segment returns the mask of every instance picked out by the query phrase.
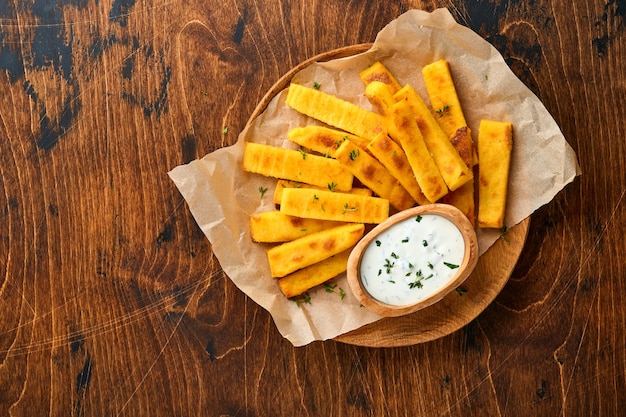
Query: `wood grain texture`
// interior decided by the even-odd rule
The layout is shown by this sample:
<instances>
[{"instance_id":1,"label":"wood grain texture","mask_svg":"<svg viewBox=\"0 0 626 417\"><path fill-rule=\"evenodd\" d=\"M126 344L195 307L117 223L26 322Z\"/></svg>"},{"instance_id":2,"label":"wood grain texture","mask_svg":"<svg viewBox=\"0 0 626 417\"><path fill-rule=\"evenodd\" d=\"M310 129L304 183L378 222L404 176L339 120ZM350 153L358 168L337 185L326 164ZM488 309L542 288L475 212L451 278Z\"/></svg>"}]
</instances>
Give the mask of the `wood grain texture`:
<instances>
[{"instance_id":1,"label":"wood grain texture","mask_svg":"<svg viewBox=\"0 0 626 417\"><path fill-rule=\"evenodd\" d=\"M0 4L0 357L0 415L155 416L357 415L490 416L616 416L622 412L626 382L626 287L626 210L625 79L626 9L618 0L426 1L387 2L227 1L35 0ZM379 30L407 9L448 7L456 18L496 46L516 74L537 94L558 122L580 160L583 175L533 215L526 245L512 277L493 304L467 326L439 340L414 346L380 349L327 341L296 349L278 334L269 314L252 302L225 277L176 188L166 175L167 170L234 142L259 101L274 82L296 64L326 50L373 41Z\"/></svg>"}]
</instances>

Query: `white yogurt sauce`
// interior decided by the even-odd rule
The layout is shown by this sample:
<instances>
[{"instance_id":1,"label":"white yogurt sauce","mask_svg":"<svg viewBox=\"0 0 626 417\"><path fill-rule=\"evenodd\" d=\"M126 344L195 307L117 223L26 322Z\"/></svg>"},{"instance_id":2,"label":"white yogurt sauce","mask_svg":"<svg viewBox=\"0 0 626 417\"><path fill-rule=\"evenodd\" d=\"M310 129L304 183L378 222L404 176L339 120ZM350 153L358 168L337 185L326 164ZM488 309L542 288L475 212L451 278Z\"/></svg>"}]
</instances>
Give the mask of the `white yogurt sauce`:
<instances>
[{"instance_id":1,"label":"white yogurt sauce","mask_svg":"<svg viewBox=\"0 0 626 417\"><path fill-rule=\"evenodd\" d=\"M452 222L441 216L433 214L424 214L408 218L386 229L369 244L361 257L360 274L365 290L374 298L387 304L398 306L410 305L431 295L453 279L464 258L465 246L462 234Z\"/></svg>"}]
</instances>

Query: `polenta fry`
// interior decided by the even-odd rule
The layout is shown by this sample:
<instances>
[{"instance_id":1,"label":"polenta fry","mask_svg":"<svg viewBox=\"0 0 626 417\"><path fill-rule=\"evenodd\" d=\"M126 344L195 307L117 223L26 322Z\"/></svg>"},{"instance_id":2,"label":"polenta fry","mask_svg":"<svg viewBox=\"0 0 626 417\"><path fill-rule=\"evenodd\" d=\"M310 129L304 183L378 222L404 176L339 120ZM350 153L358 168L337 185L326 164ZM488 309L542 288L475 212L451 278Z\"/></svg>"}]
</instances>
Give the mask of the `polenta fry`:
<instances>
[{"instance_id":1,"label":"polenta fry","mask_svg":"<svg viewBox=\"0 0 626 417\"><path fill-rule=\"evenodd\" d=\"M329 125L367 139L372 139L379 133L385 131L385 123L384 118L380 115L362 108L352 103L315 89L306 87L292 83L289 88L286 100L286 104L301 113L325 123Z\"/></svg>"},{"instance_id":2,"label":"polenta fry","mask_svg":"<svg viewBox=\"0 0 626 417\"><path fill-rule=\"evenodd\" d=\"M478 226L484 228L503 228L508 188L508 183L512 146L512 123L486 120L482 120L480 124L478 138L479 171L478 200Z\"/></svg>"},{"instance_id":3,"label":"polenta fry","mask_svg":"<svg viewBox=\"0 0 626 417\"><path fill-rule=\"evenodd\" d=\"M393 105L394 119L398 133L398 139L410 163L417 181L427 199L431 202L435 202L447 194L448 190L447 186L438 168L425 143L413 113L409 105L406 101L402 100Z\"/></svg>"},{"instance_id":4,"label":"polenta fry","mask_svg":"<svg viewBox=\"0 0 626 417\"><path fill-rule=\"evenodd\" d=\"M352 248L312 265L299 270L279 279L278 280L278 286L285 297L290 298L300 295L314 287L327 281L346 271L347 267L347 262Z\"/></svg>"},{"instance_id":5,"label":"polenta fry","mask_svg":"<svg viewBox=\"0 0 626 417\"><path fill-rule=\"evenodd\" d=\"M469 181L473 178L473 172L465 163L450 141L448 137L441 128L420 96L410 85L405 85L395 96L398 101L406 101L416 121L422 135L424 141L448 188L453 191Z\"/></svg>"},{"instance_id":6,"label":"polenta fry","mask_svg":"<svg viewBox=\"0 0 626 417\"><path fill-rule=\"evenodd\" d=\"M298 217L345 222L367 223L376 224L385 220L389 215L389 200L383 198L318 190L307 188L285 188L283 192L280 207L280 211L286 214Z\"/></svg>"},{"instance_id":7,"label":"polenta fry","mask_svg":"<svg viewBox=\"0 0 626 417\"><path fill-rule=\"evenodd\" d=\"M337 190L348 191L352 188L353 175L339 164L336 160L303 152L254 143L246 143L243 160L243 167L244 171L255 173L271 177L301 182L324 187L333 182Z\"/></svg>"},{"instance_id":8,"label":"polenta fry","mask_svg":"<svg viewBox=\"0 0 626 417\"><path fill-rule=\"evenodd\" d=\"M348 224L308 235L292 241L281 244L272 248L267 251L267 256L269 263L271 273L273 277L283 277L298 270L314 264L342 252L347 249L355 245L363 235L364 231L364 224Z\"/></svg>"}]
</instances>

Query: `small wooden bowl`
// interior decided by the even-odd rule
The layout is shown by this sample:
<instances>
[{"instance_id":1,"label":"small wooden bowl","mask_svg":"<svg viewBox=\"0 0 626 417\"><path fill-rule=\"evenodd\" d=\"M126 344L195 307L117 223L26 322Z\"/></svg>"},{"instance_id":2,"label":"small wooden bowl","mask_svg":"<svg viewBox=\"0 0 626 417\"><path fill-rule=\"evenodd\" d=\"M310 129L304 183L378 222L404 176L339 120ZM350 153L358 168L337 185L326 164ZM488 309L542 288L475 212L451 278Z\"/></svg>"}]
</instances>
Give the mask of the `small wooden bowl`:
<instances>
[{"instance_id":1,"label":"small wooden bowl","mask_svg":"<svg viewBox=\"0 0 626 417\"><path fill-rule=\"evenodd\" d=\"M378 225L362 238L352 251L348 261L347 272L348 282L353 293L363 306L382 316L389 317L396 317L412 313L432 305L442 299L448 294L453 291L469 277L478 262L478 245L476 233L472 225L463 213L453 206L445 204L432 204L419 206L397 213ZM385 303L378 300L367 292L360 275L361 261L365 251L374 240L383 232L392 226L409 218L428 214L438 215L448 220L458 228L464 241L465 251L462 261L453 278L443 285L433 293L412 304L399 306Z\"/></svg>"}]
</instances>

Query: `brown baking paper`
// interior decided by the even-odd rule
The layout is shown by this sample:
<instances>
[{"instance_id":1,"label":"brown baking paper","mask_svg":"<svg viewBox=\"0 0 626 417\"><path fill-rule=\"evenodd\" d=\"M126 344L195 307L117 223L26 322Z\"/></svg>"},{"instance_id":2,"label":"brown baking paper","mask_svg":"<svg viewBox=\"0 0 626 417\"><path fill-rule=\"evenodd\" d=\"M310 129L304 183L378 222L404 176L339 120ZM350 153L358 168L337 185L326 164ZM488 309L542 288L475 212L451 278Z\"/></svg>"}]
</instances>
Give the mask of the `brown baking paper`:
<instances>
[{"instance_id":1,"label":"brown baking paper","mask_svg":"<svg viewBox=\"0 0 626 417\"><path fill-rule=\"evenodd\" d=\"M372 49L355 56L309 66L295 76L293 82L311 86L317 81L322 90L371 109L363 94L364 87L357 73L379 59L393 72L401 83L409 83L428 101L421 74L422 66L439 59L445 59L449 62L468 123L475 137L481 118L512 122L514 131L506 225L510 228L532 214L535 210L548 202L579 173L577 159L554 120L535 95L512 73L499 53L476 33L456 22L446 8L431 13L415 10L409 11L387 25L378 35ZM286 90L273 99L265 111L241 133L235 145L215 151L203 158L173 169L169 174L186 201L196 221L209 240L223 270L240 289L271 314L280 333L297 347L314 341L329 339L375 321L381 318L360 306L349 290L345 274L331 281L347 293L344 299L322 287L310 290L311 303L300 305L283 297L270 274L265 252L270 246L251 242L249 231L249 218L253 213L273 210L272 195L276 181L257 175L244 173L241 168L244 143L248 141L297 148L286 139L289 129L316 122L298 114L284 104ZM500 232L479 230L479 251L483 254L499 236ZM262 198L259 187L268 188Z\"/></svg>"}]
</instances>

